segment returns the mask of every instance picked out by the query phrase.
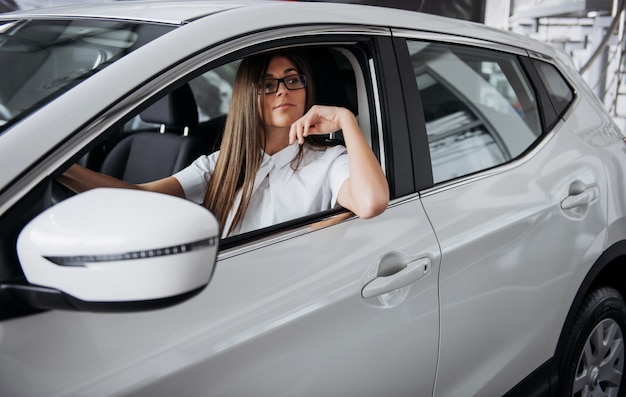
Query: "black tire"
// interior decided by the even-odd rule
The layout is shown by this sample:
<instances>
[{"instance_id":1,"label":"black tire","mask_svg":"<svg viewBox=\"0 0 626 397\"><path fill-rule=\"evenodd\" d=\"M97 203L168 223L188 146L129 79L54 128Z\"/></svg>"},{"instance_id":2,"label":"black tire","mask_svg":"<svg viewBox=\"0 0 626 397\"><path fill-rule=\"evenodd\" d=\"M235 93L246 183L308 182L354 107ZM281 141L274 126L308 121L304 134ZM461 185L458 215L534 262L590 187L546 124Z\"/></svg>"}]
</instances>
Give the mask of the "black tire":
<instances>
[{"instance_id":1,"label":"black tire","mask_svg":"<svg viewBox=\"0 0 626 397\"><path fill-rule=\"evenodd\" d=\"M617 290L611 287L603 287L593 291L586 297L568 334L562 360L560 375L559 397L599 397L603 396L612 397L623 397L625 390L625 368L626 348L623 340L626 335L626 305L622 296Z\"/></svg>"}]
</instances>

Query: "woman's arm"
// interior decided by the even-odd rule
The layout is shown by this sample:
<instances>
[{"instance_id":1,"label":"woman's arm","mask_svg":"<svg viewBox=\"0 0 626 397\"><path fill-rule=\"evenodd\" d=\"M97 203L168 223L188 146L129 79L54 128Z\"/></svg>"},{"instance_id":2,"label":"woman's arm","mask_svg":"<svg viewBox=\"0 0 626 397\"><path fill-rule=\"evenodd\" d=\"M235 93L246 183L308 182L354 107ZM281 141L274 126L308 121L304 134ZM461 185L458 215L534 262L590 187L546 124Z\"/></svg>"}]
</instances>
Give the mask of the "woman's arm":
<instances>
[{"instance_id":1,"label":"woman's arm","mask_svg":"<svg viewBox=\"0 0 626 397\"><path fill-rule=\"evenodd\" d=\"M339 191L338 200L339 204L363 218L370 218L380 214L386 209L389 201L389 189L387 181L379 163L364 137L354 115L348 110L344 108L315 105L306 114L292 125L289 137L289 143L293 145L297 140L301 145L307 135L326 134L341 129L348 153L350 176L343 184Z\"/></svg>"},{"instance_id":2,"label":"woman's arm","mask_svg":"<svg viewBox=\"0 0 626 397\"><path fill-rule=\"evenodd\" d=\"M136 189L163 193L183 198L185 197L182 187L176 178L170 176L156 181L140 184L132 184L107 175L101 174L78 165L74 164L57 179L60 183L67 187L71 190L78 193L95 188L102 187Z\"/></svg>"}]
</instances>

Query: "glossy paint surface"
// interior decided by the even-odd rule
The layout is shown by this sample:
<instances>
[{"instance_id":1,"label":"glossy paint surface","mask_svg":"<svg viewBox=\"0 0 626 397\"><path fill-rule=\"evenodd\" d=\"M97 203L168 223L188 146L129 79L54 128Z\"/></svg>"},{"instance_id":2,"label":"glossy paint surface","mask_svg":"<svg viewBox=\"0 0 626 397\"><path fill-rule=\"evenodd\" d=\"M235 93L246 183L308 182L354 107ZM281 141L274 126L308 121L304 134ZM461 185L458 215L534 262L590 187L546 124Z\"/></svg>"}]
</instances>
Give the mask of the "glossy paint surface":
<instances>
[{"instance_id":1,"label":"glossy paint surface","mask_svg":"<svg viewBox=\"0 0 626 397\"><path fill-rule=\"evenodd\" d=\"M368 221L353 217L321 228L306 226L276 233L220 252L211 282L198 296L171 308L132 314L103 314L50 311L0 322L0 396L165 396L178 395L270 396L283 395L500 396L553 356L568 310L583 279L602 252L626 235L624 173L626 161L621 135L584 83L555 50L527 39L464 22L385 9L341 5L280 2L227 10L194 20L213 11L210 6L186 6L169 18L161 12L169 7L136 9L134 17L170 23L189 22L110 66L0 135L0 156L4 170L0 174L0 214L77 151L82 142L67 145L66 153L50 159L47 153L87 124L96 129L124 110L114 109L150 76L160 76L167 85L178 62L204 50L214 60L249 44L271 40L275 26L326 26L331 32L390 35L389 26L425 39L440 33L482 47L510 48L523 55L528 49L552 57L578 89L578 98L552 131L527 153L511 163L394 200L384 214ZM424 266L422 275L386 293L385 268L412 265ZM91 15L125 16L122 2L94 10ZM590 202L572 206L563 203L589 188ZM371 296L364 289L377 279L381 287ZM304 33L294 28L293 36Z\"/></svg>"},{"instance_id":2,"label":"glossy paint surface","mask_svg":"<svg viewBox=\"0 0 626 397\"><path fill-rule=\"evenodd\" d=\"M14 397L40 394L44 389L49 396L81 396L136 395L167 396L182 390L191 395L276 395L282 393L299 395L384 393L389 384L369 374L379 372L393 376L394 389L401 395L412 395L413 389L432 390L436 366L438 325L436 277L438 272L437 246L429 230L419 202L415 200L398 205L373 222L354 219L275 244L247 251L244 246L236 255L219 261L210 285L198 296L173 308L135 314L87 314L52 312L1 323L0 364L3 390ZM428 257L433 267L425 277L411 286L370 299L361 298L361 288L374 269L375 259L391 252L400 252L411 258ZM410 349L405 342L406 335L412 335ZM323 385L316 382L319 378L327 380Z\"/></svg>"}]
</instances>

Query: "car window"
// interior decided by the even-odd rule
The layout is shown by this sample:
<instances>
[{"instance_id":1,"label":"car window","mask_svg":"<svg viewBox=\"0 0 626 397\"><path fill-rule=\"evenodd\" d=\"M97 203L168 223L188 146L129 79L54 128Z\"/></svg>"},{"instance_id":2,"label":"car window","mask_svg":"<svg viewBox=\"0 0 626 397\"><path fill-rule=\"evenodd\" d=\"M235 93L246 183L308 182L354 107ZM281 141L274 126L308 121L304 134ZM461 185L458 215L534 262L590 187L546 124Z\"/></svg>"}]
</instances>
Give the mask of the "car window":
<instances>
[{"instance_id":1,"label":"car window","mask_svg":"<svg viewBox=\"0 0 626 397\"><path fill-rule=\"evenodd\" d=\"M423 106L432 165L434 182L437 183L466 175L502 164L518 156L530 147L542 132L536 98L515 56L494 51L449 44L408 41L408 47Z\"/></svg>"},{"instance_id":2,"label":"car window","mask_svg":"<svg viewBox=\"0 0 626 397\"><path fill-rule=\"evenodd\" d=\"M219 150L227 116L231 112L230 103L235 76L242 60L238 59L225 63L217 63L212 67L190 73L190 78L183 78L175 84L176 88L157 95L157 101L147 106L142 106L127 116L127 121L123 125L107 133L108 138L81 158L81 164L96 171L133 183L143 183L167 177L183 169L201 156L210 154ZM357 116L367 140L372 143L369 105L361 71L359 69L360 80L358 88L356 70L359 64L354 54L347 49L320 47L302 48L300 56L306 60L313 78L316 98L315 103L319 104L343 106L353 111ZM330 146L343 143L339 133L325 139ZM309 216L301 222L319 221Z\"/></svg>"},{"instance_id":3,"label":"car window","mask_svg":"<svg viewBox=\"0 0 626 397\"><path fill-rule=\"evenodd\" d=\"M163 121L168 117L149 117L149 113L161 112L162 108L153 105L148 110L137 113L126 123L119 134L114 134L114 140L139 132L156 131L163 133L173 133L202 138L204 146L202 154L209 154L219 149L222 134L226 117L230 110L230 104L235 76L242 60L238 59L215 67L186 82L185 86L189 88L192 98L187 104L196 108L197 121L184 123L167 123ZM346 107L358 116L357 91L355 73L352 65L346 55L337 49L323 48L313 48L302 51L314 77L316 103L321 104ZM367 113L358 119L368 141L372 141ZM181 107L174 103L168 103L169 111ZM180 103L180 96L173 101ZM341 135L337 135L339 144Z\"/></svg>"},{"instance_id":4,"label":"car window","mask_svg":"<svg viewBox=\"0 0 626 397\"><path fill-rule=\"evenodd\" d=\"M25 116L78 82L109 65L113 61L172 29L167 26L115 21L75 20L31 20L0 22L0 68L3 72L3 77L0 81L0 131L11 122Z\"/></svg>"},{"instance_id":5,"label":"car window","mask_svg":"<svg viewBox=\"0 0 626 397\"><path fill-rule=\"evenodd\" d=\"M573 90L563 77L553 65L539 60L532 60L554 107L558 116L562 115L574 98L574 94Z\"/></svg>"},{"instance_id":6,"label":"car window","mask_svg":"<svg viewBox=\"0 0 626 397\"><path fill-rule=\"evenodd\" d=\"M189 82L198 106L199 117L199 121L204 122L228 114L235 76L241 60L237 60L208 71L197 78Z\"/></svg>"},{"instance_id":7,"label":"car window","mask_svg":"<svg viewBox=\"0 0 626 397\"><path fill-rule=\"evenodd\" d=\"M230 99L235 73L241 61L229 57L229 61L202 66L202 69L186 70L164 90L144 99L143 103L135 102L127 114L115 114L118 119L87 146L75 149L75 157L79 164L95 171L134 183L141 183L172 175L199 157L218 150L226 116L230 111ZM317 103L347 107L357 115L367 140L377 142L375 113L371 89L365 81L369 59L362 50L339 47L302 48L310 56L312 73L321 82L315 86L319 93ZM0 282L19 280L22 276L14 248L18 233L27 222L42 211L76 194L56 181L48 178L0 218L0 239L3 247L0 251ZM219 244L222 250L275 232L297 227L305 227L310 230L326 227L349 217L351 213L335 207L262 229L226 238ZM3 302L0 306L0 318L6 318L25 311L20 307L15 309ZM341 143L339 135L327 138ZM57 170L56 175L63 171Z\"/></svg>"},{"instance_id":8,"label":"car window","mask_svg":"<svg viewBox=\"0 0 626 397\"><path fill-rule=\"evenodd\" d=\"M142 130L166 132L176 132L185 135L202 135L206 142L212 142L205 150L210 151L216 150L218 146L219 134L229 110L234 78L241 60L237 60L232 62L216 67L187 82L193 100L190 105L196 107L198 126L190 125L183 126L183 130L173 130L162 120L146 117L140 113L127 122L123 128L123 135L129 135ZM202 131L203 128L211 131ZM189 127L194 127L192 131Z\"/></svg>"}]
</instances>

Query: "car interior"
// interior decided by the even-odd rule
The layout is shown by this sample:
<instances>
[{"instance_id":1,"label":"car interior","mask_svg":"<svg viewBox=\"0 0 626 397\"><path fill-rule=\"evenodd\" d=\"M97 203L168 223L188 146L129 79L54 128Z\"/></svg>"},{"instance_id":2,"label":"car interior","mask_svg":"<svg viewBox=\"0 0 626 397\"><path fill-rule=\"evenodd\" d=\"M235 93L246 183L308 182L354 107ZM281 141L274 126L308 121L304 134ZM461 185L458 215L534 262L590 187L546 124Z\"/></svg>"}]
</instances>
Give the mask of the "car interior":
<instances>
[{"instance_id":1,"label":"car interior","mask_svg":"<svg viewBox=\"0 0 626 397\"><path fill-rule=\"evenodd\" d=\"M171 174L181 169L203 153L203 140L198 136L188 136L188 130L198 125L198 119L197 106L189 85L183 85L161 99L140 114L140 118L145 122L157 124L159 129L149 128L140 130L124 137L106 154L100 167L100 172L132 183L142 183L161 178Z\"/></svg>"},{"instance_id":2,"label":"car interior","mask_svg":"<svg viewBox=\"0 0 626 397\"><path fill-rule=\"evenodd\" d=\"M231 92L223 93L232 87L233 74L212 70L180 86L141 112L114 133L103 143L83 157L80 162L84 166L132 183L141 183L167 177L186 167L202 154L209 154L219 149L227 114L219 109L227 109ZM311 70L316 88L316 103L326 105L343 106L358 114L357 94L355 75L349 62L339 51L324 47L313 47L301 51ZM340 132L327 137L330 144L342 143ZM221 69L236 69L237 65L222 65ZM221 81L216 82L215 74L222 76Z\"/></svg>"}]
</instances>

